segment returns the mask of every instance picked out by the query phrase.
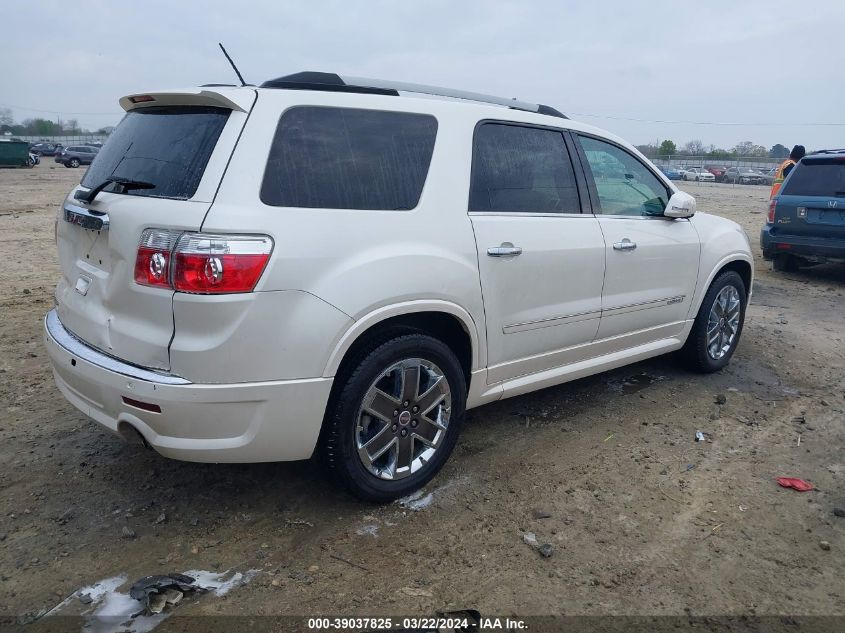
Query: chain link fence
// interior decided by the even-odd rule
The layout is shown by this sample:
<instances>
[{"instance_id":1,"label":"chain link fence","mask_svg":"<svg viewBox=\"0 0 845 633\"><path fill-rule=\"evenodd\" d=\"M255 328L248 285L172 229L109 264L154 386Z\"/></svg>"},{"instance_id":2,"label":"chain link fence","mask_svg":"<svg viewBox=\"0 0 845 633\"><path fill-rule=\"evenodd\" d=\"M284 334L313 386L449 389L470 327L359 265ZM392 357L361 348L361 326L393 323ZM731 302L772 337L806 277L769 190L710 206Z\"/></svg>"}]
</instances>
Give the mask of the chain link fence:
<instances>
[{"instance_id":1,"label":"chain link fence","mask_svg":"<svg viewBox=\"0 0 845 633\"><path fill-rule=\"evenodd\" d=\"M715 158L704 155L699 156L679 155L661 156L648 156L655 164L679 168L694 168L720 167L727 168L731 167L748 168L763 171L779 166L786 158L775 158L751 156L741 156L726 158Z\"/></svg>"},{"instance_id":2,"label":"chain link fence","mask_svg":"<svg viewBox=\"0 0 845 633\"><path fill-rule=\"evenodd\" d=\"M97 142L105 142L109 135L95 134L86 134L84 135L66 135L56 136L26 135L18 135L13 137L31 143L36 143L43 142L56 144L60 144L66 147L70 145Z\"/></svg>"}]
</instances>

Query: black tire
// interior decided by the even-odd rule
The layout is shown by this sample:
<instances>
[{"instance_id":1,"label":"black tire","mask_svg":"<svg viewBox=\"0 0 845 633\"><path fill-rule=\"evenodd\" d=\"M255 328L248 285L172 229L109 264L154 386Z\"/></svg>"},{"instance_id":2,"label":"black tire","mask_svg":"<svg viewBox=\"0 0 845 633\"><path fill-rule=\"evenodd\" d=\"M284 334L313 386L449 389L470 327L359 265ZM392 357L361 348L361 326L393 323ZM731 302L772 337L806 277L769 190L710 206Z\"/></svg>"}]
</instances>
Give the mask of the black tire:
<instances>
[{"instance_id":1,"label":"black tire","mask_svg":"<svg viewBox=\"0 0 845 633\"><path fill-rule=\"evenodd\" d=\"M741 276L736 271L725 271L716 277L707 291L687 340L680 352L680 356L685 365L690 369L701 373L710 373L720 370L728 364L735 351L741 337L747 304L747 292ZM721 290L730 285L734 286L738 293L740 302L739 322L735 337L731 344L730 348L720 359L713 358L707 350L707 330L709 314L716 298Z\"/></svg>"},{"instance_id":2,"label":"black tire","mask_svg":"<svg viewBox=\"0 0 845 633\"><path fill-rule=\"evenodd\" d=\"M68 165L73 168L77 168L80 166L80 162L78 158L73 158L68 161Z\"/></svg>"},{"instance_id":3,"label":"black tire","mask_svg":"<svg viewBox=\"0 0 845 633\"><path fill-rule=\"evenodd\" d=\"M449 457L456 443L463 420L466 402L466 381L459 361L449 347L439 340L422 333L407 333L373 345L361 352L337 378L327 409L319 444L319 453L333 479L360 499L371 502L386 503L407 495L422 487L434 477ZM357 453L355 436L359 412L365 395L379 375L395 363L410 358L419 358L433 363L441 369L450 389L451 403L450 419L444 435L431 459L416 472L400 479L390 480L379 478L368 470Z\"/></svg>"},{"instance_id":4,"label":"black tire","mask_svg":"<svg viewBox=\"0 0 845 633\"><path fill-rule=\"evenodd\" d=\"M791 254L783 253L778 253L772 259L774 270L780 272L786 272L790 273L797 272L799 268L799 260Z\"/></svg>"}]
</instances>

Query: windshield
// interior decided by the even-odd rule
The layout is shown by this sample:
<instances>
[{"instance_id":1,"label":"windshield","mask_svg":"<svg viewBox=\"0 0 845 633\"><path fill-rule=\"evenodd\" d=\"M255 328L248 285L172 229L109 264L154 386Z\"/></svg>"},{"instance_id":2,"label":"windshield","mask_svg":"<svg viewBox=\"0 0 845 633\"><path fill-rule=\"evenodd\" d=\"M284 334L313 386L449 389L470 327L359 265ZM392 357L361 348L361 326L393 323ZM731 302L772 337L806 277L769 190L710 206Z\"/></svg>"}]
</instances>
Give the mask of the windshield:
<instances>
[{"instance_id":1,"label":"windshield","mask_svg":"<svg viewBox=\"0 0 845 633\"><path fill-rule=\"evenodd\" d=\"M810 162L801 162L793 171L784 186L783 193L787 195L799 195L832 197L845 196L845 160L838 159L823 159Z\"/></svg>"},{"instance_id":2,"label":"windshield","mask_svg":"<svg viewBox=\"0 0 845 633\"><path fill-rule=\"evenodd\" d=\"M212 152L231 111L223 108L179 106L175 107L147 107L128 112L99 152L82 181L83 186L93 188L112 177L152 183L154 188L124 191L118 186L111 185L103 191L119 191L128 195L188 199L195 193Z\"/></svg>"}]
</instances>

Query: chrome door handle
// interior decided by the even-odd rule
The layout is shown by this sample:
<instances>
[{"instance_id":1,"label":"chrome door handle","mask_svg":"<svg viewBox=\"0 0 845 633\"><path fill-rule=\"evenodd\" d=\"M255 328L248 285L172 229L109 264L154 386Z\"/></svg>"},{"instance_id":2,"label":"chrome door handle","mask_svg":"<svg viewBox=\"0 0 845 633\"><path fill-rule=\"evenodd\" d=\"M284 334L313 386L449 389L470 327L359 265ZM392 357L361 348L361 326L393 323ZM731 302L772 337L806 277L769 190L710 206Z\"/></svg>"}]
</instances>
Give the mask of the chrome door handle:
<instances>
[{"instance_id":1,"label":"chrome door handle","mask_svg":"<svg viewBox=\"0 0 845 633\"><path fill-rule=\"evenodd\" d=\"M613 246L614 250L623 251L628 251L633 250L637 248L637 244L631 241L627 238L624 238L622 241L614 243Z\"/></svg>"},{"instance_id":2,"label":"chrome door handle","mask_svg":"<svg viewBox=\"0 0 845 633\"><path fill-rule=\"evenodd\" d=\"M494 257L502 257L517 256L522 253L522 248L514 245L508 242L506 242L497 247L492 247L487 249L487 255Z\"/></svg>"}]
</instances>

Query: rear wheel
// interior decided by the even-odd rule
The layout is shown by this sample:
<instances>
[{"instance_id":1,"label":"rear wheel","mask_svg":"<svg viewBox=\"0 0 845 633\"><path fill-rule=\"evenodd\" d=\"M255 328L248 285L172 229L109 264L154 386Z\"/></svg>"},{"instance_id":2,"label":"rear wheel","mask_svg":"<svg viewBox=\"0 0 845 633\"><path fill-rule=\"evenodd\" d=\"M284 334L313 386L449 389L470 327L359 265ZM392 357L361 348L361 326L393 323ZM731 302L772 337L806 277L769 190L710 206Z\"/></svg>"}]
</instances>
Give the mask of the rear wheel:
<instances>
[{"instance_id":1,"label":"rear wheel","mask_svg":"<svg viewBox=\"0 0 845 633\"><path fill-rule=\"evenodd\" d=\"M773 264L773 270L781 272L796 272L799 267L799 260L791 254L781 253L774 256L772 260Z\"/></svg>"},{"instance_id":2,"label":"rear wheel","mask_svg":"<svg viewBox=\"0 0 845 633\"><path fill-rule=\"evenodd\" d=\"M340 382L329 406L320 440L320 452L332 476L355 495L367 501L386 502L405 496L423 486L435 476L452 452L462 423L466 400L466 386L463 371L453 352L441 341L419 332L396 337L359 356L355 364L337 378Z\"/></svg>"},{"instance_id":3,"label":"rear wheel","mask_svg":"<svg viewBox=\"0 0 845 633\"><path fill-rule=\"evenodd\" d=\"M681 351L681 355L687 366L696 371L707 373L718 371L728 364L738 344L744 323L747 298L745 285L740 275L734 271L725 271L714 280L704 298L687 341Z\"/></svg>"},{"instance_id":4,"label":"rear wheel","mask_svg":"<svg viewBox=\"0 0 845 633\"><path fill-rule=\"evenodd\" d=\"M69 166L73 168L78 168L80 165L80 160L76 158L72 158L68 163Z\"/></svg>"}]
</instances>

